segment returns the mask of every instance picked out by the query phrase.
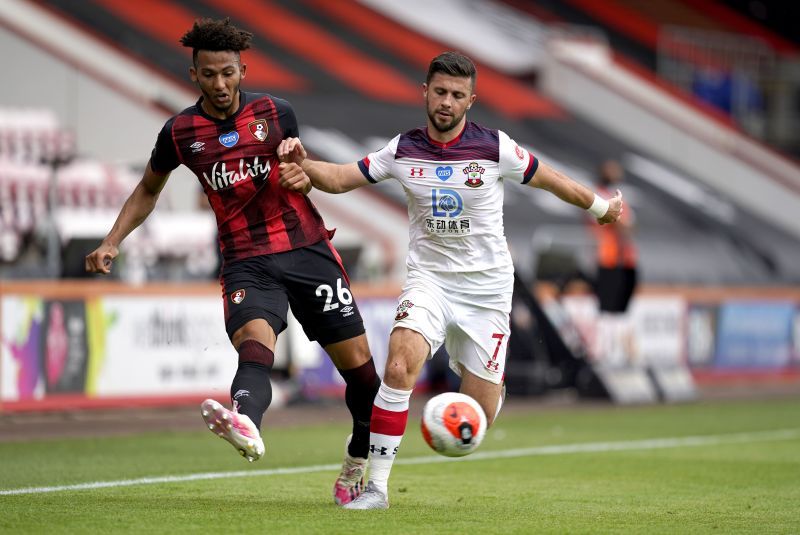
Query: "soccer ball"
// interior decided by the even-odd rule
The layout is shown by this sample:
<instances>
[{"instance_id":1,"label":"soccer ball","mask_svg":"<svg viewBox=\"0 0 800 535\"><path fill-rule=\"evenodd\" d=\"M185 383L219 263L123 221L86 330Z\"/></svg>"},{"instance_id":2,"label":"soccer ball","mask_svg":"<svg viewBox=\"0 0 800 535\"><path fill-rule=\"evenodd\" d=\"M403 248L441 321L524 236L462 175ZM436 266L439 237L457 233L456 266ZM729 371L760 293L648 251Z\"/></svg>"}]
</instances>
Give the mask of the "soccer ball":
<instances>
[{"instance_id":1,"label":"soccer ball","mask_svg":"<svg viewBox=\"0 0 800 535\"><path fill-rule=\"evenodd\" d=\"M450 457L461 457L473 452L481 443L487 429L487 419L481 406L471 397L464 394L453 392L448 392L433 397L426 404L423 410L421 425L421 431L424 439L433 450L442 455Z\"/></svg>"}]
</instances>

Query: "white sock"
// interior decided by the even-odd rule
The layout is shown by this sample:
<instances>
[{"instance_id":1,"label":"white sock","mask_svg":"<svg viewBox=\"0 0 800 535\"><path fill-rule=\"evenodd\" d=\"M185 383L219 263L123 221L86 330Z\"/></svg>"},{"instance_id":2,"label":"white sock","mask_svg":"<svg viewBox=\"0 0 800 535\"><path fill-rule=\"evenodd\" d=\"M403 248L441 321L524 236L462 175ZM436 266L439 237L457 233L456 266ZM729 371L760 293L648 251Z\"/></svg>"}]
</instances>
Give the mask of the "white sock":
<instances>
[{"instance_id":1,"label":"white sock","mask_svg":"<svg viewBox=\"0 0 800 535\"><path fill-rule=\"evenodd\" d=\"M407 424L409 403L412 390L401 390L392 388L382 383L377 394L374 402L371 421L370 442L370 468L369 481L388 497L388 481L394 460Z\"/></svg>"},{"instance_id":2,"label":"white sock","mask_svg":"<svg viewBox=\"0 0 800 535\"><path fill-rule=\"evenodd\" d=\"M505 386L503 386L495 412L493 420L492 419L493 423L496 421L501 411L505 398Z\"/></svg>"}]
</instances>

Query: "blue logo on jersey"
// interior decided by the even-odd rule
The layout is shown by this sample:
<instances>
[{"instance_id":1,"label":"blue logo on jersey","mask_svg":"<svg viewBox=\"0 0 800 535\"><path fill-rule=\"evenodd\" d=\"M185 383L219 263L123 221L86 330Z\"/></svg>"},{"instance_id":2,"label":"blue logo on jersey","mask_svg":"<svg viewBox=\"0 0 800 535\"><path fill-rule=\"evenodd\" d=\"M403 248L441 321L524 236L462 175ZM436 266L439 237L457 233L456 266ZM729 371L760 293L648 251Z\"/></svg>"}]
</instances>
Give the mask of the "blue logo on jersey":
<instances>
[{"instance_id":1,"label":"blue logo on jersey","mask_svg":"<svg viewBox=\"0 0 800 535\"><path fill-rule=\"evenodd\" d=\"M445 181L451 177L453 173L453 169L451 166L441 167L441 166L436 168L436 175L440 180Z\"/></svg>"},{"instance_id":2,"label":"blue logo on jersey","mask_svg":"<svg viewBox=\"0 0 800 535\"><path fill-rule=\"evenodd\" d=\"M233 131L228 133L220 135L219 138L219 142L224 146L229 148L234 146L238 143L239 139L239 135L237 131Z\"/></svg>"},{"instance_id":3,"label":"blue logo on jersey","mask_svg":"<svg viewBox=\"0 0 800 535\"><path fill-rule=\"evenodd\" d=\"M457 217L463 210L463 201L458 192L452 189L431 189L432 199L432 210L433 216L440 217Z\"/></svg>"}]
</instances>

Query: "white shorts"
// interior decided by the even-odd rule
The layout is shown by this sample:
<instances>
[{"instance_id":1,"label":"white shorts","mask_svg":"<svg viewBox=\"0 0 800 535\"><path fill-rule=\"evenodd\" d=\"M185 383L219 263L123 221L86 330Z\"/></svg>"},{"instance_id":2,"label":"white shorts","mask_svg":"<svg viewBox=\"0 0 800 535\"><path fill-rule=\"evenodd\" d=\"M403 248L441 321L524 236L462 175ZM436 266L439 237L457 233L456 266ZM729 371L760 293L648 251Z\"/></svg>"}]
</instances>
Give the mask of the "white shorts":
<instances>
[{"instance_id":1,"label":"white shorts","mask_svg":"<svg viewBox=\"0 0 800 535\"><path fill-rule=\"evenodd\" d=\"M444 344L450 358L450 368L460 376L459 363L473 374L495 384L500 384L503 379L510 328L511 291L488 295L465 294L446 290L428 280L416 278L407 281L399 300L394 326L407 328L421 334L430 345L429 359Z\"/></svg>"}]
</instances>

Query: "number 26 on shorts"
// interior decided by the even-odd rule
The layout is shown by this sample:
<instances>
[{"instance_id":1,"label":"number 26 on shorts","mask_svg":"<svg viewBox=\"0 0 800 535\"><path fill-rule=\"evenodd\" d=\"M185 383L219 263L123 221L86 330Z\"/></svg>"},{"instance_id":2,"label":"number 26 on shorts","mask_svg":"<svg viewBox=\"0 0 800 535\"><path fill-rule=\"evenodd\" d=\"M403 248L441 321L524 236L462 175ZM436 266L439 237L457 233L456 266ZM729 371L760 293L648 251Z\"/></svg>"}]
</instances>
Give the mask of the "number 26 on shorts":
<instances>
[{"instance_id":1,"label":"number 26 on shorts","mask_svg":"<svg viewBox=\"0 0 800 535\"><path fill-rule=\"evenodd\" d=\"M340 304L347 305L351 304L353 300L352 294L348 288L343 286L341 277L336 279L336 288L335 292L331 285L326 284L322 284L317 287L315 293L318 298L325 294L325 303L323 307L323 312L327 312L333 310L338 309ZM334 297L338 297L338 302L333 301Z\"/></svg>"}]
</instances>

